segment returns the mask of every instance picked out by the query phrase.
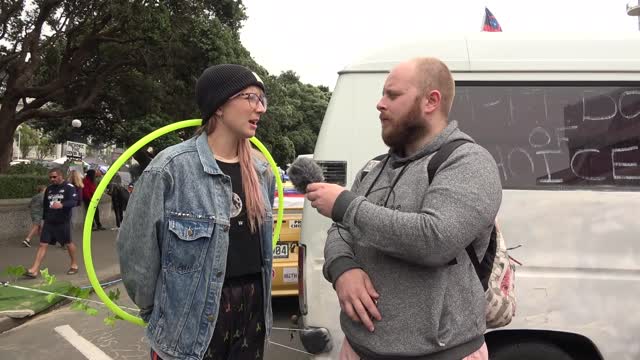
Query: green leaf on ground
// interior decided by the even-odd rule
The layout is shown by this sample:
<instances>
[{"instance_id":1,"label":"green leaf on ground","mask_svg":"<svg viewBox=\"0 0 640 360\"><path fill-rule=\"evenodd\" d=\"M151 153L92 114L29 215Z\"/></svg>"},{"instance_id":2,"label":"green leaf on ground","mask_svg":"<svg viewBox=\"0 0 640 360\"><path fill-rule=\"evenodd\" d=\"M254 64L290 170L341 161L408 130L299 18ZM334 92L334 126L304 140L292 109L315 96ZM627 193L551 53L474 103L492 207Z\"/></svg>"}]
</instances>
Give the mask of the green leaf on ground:
<instances>
[{"instance_id":1,"label":"green leaf on ground","mask_svg":"<svg viewBox=\"0 0 640 360\"><path fill-rule=\"evenodd\" d=\"M69 291L69 296L76 297L78 297L78 295L81 290L79 287L73 286Z\"/></svg>"},{"instance_id":2,"label":"green leaf on ground","mask_svg":"<svg viewBox=\"0 0 640 360\"><path fill-rule=\"evenodd\" d=\"M83 307L84 304L83 303L78 301L75 301L70 305L70 309L75 310L84 310Z\"/></svg>"},{"instance_id":3,"label":"green leaf on ground","mask_svg":"<svg viewBox=\"0 0 640 360\"><path fill-rule=\"evenodd\" d=\"M27 272L24 266L19 265L21 266L10 266L6 267L4 271L3 270L2 275L10 276L15 278L23 276Z\"/></svg>"},{"instance_id":4,"label":"green leaf on ground","mask_svg":"<svg viewBox=\"0 0 640 360\"><path fill-rule=\"evenodd\" d=\"M44 281L47 285L51 285L55 283L56 281L56 276L54 275L50 275L47 267L46 269L40 270L40 272Z\"/></svg>"},{"instance_id":5,"label":"green leaf on ground","mask_svg":"<svg viewBox=\"0 0 640 360\"><path fill-rule=\"evenodd\" d=\"M77 297L84 299L86 299L90 296L92 289L93 288L87 288L85 289L81 289L78 294Z\"/></svg>"},{"instance_id":6,"label":"green leaf on ground","mask_svg":"<svg viewBox=\"0 0 640 360\"><path fill-rule=\"evenodd\" d=\"M115 302L115 301L119 300L120 296L120 292L119 288L116 288L115 291L110 290L108 294L109 299Z\"/></svg>"},{"instance_id":7,"label":"green leaf on ground","mask_svg":"<svg viewBox=\"0 0 640 360\"><path fill-rule=\"evenodd\" d=\"M98 314L98 310L94 308L88 307L85 311L88 315L92 316L96 316Z\"/></svg>"},{"instance_id":8,"label":"green leaf on ground","mask_svg":"<svg viewBox=\"0 0 640 360\"><path fill-rule=\"evenodd\" d=\"M48 308L62 300L62 297L54 295L49 295L26 290L9 287L3 287L0 293L0 311L5 312L28 310L32 310L36 313ZM50 285L37 285L32 287L35 289L43 290L59 294L67 295L72 287L70 283L63 281L59 281ZM51 299L54 301L49 301Z\"/></svg>"}]
</instances>

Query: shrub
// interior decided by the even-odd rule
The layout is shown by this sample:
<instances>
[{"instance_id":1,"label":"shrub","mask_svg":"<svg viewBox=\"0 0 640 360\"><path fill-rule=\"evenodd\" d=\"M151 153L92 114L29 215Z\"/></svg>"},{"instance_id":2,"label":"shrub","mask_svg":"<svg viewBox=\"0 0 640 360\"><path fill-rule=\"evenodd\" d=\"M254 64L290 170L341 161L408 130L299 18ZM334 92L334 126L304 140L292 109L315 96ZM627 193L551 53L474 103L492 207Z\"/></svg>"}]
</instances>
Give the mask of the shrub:
<instances>
[{"instance_id":1,"label":"shrub","mask_svg":"<svg viewBox=\"0 0 640 360\"><path fill-rule=\"evenodd\" d=\"M7 174L12 175L38 175L47 176L49 169L41 164L29 163L31 164L20 164L14 165L9 167Z\"/></svg>"},{"instance_id":2,"label":"shrub","mask_svg":"<svg viewBox=\"0 0 640 360\"><path fill-rule=\"evenodd\" d=\"M0 175L0 199L11 199L30 198L36 194L36 187L39 185L49 185L48 177L46 175Z\"/></svg>"}]
</instances>

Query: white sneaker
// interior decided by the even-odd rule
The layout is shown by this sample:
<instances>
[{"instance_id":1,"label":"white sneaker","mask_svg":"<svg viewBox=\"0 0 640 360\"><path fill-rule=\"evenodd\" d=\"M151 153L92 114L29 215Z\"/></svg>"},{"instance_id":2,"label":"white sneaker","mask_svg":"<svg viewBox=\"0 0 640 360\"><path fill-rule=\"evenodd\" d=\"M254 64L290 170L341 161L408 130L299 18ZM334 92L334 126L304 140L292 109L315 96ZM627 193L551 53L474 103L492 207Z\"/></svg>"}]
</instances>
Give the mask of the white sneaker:
<instances>
[{"instance_id":1,"label":"white sneaker","mask_svg":"<svg viewBox=\"0 0 640 360\"><path fill-rule=\"evenodd\" d=\"M29 239L26 239L21 242L25 245L25 246L29 248L31 247L31 243Z\"/></svg>"}]
</instances>

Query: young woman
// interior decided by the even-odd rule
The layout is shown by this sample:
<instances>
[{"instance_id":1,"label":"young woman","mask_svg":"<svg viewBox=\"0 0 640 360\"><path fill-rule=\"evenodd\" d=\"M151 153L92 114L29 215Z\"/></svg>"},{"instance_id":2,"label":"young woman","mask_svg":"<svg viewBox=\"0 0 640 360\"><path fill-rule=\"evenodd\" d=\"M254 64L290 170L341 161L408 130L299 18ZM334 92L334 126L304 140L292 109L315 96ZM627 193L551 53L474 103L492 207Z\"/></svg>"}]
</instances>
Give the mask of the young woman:
<instances>
[{"instance_id":1,"label":"young woman","mask_svg":"<svg viewBox=\"0 0 640 360\"><path fill-rule=\"evenodd\" d=\"M78 194L77 206L79 206L83 204L82 197L83 189L84 187L83 178L77 170L70 170L67 178L67 182L74 186L77 194ZM79 207L74 207L71 211L72 212L71 219L72 224L82 223L82 217L84 214ZM67 245L59 243L60 247L65 250L66 246Z\"/></svg>"},{"instance_id":2,"label":"young woman","mask_svg":"<svg viewBox=\"0 0 640 360\"><path fill-rule=\"evenodd\" d=\"M141 310L140 315L148 324L146 335L150 343L152 359L262 359L265 340L271 328L272 213L275 179L266 162L251 146L248 139L255 135L260 119L267 107L264 85L256 74L241 65L224 64L210 67L203 72L196 84L196 98L204 122L194 138L166 149L157 155L143 172L130 199L120 231L117 243L122 275L129 295Z\"/></svg>"},{"instance_id":3,"label":"young woman","mask_svg":"<svg viewBox=\"0 0 640 360\"><path fill-rule=\"evenodd\" d=\"M78 194L80 194L80 193L84 187L82 175L81 177L80 173L76 170L71 170L68 176L67 181L75 187ZM80 203L77 204L80 205Z\"/></svg>"}]
</instances>

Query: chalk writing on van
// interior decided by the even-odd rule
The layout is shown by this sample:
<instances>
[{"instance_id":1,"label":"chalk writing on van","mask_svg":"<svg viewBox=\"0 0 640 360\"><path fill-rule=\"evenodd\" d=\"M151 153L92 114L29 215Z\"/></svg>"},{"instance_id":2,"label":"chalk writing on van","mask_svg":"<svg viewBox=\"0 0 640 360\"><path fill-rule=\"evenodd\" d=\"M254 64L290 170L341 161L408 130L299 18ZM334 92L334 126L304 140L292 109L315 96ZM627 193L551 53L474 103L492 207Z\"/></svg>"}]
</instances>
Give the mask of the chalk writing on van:
<instances>
[{"instance_id":1,"label":"chalk writing on van","mask_svg":"<svg viewBox=\"0 0 640 360\"><path fill-rule=\"evenodd\" d=\"M528 82L526 86L513 82L468 85L458 82L457 93L450 118L458 120L465 130L494 156L499 168L504 189L563 187L640 186L640 86L624 84L602 86L595 82L574 84L562 82L557 85L547 82L538 86Z\"/></svg>"}]
</instances>

